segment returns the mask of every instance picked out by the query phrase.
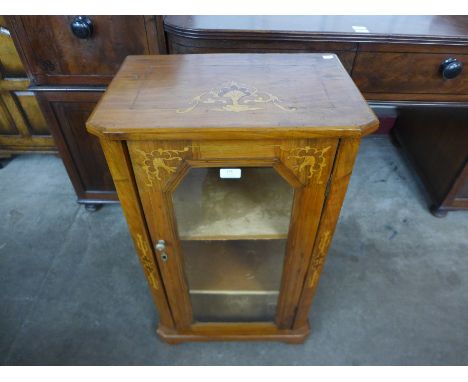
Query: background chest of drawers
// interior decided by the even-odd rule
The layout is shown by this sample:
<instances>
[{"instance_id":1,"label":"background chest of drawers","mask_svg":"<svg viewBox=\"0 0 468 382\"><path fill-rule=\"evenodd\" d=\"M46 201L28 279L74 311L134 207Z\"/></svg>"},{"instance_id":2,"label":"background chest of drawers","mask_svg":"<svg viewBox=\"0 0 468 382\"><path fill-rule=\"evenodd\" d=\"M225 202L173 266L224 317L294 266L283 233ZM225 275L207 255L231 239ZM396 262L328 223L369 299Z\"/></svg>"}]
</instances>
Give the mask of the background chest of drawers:
<instances>
[{"instance_id":1,"label":"background chest of drawers","mask_svg":"<svg viewBox=\"0 0 468 382\"><path fill-rule=\"evenodd\" d=\"M92 205L118 200L101 150L96 140L85 131L84 123L126 55L137 54L219 53L326 52L336 53L379 118L382 133L391 129L423 181L434 214L442 215L452 209L468 209L467 143L468 139L468 73L462 66L468 64L468 16L157 16L92 16L77 19L73 16L8 16L11 31L32 83L30 90L36 94L80 201ZM442 68L442 64L449 58L456 59Z\"/></svg>"},{"instance_id":2,"label":"background chest of drawers","mask_svg":"<svg viewBox=\"0 0 468 382\"><path fill-rule=\"evenodd\" d=\"M56 144L78 197L78 202L83 203L90 209L94 209L100 204L118 202L113 182L97 139L86 132L85 123L103 93L127 55L142 54L159 54L161 42L158 38L158 26L162 27L162 19L150 16L9 16L7 20L19 52L26 67L31 83L29 90L35 93L48 125L53 134Z\"/></svg>"}]
</instances>

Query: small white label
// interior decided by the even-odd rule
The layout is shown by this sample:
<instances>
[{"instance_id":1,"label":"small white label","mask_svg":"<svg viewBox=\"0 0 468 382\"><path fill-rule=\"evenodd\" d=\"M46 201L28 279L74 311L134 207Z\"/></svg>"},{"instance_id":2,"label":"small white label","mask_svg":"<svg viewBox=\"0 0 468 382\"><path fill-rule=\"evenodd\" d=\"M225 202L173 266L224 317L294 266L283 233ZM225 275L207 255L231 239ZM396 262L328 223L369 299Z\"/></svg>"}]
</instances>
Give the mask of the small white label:
<instances>
[{"instance_id":1,"label":"small white label","mask_svg":"<svg viewBox=\"0 0 468 382\"><path fill-rule=\"evenodd\" d=\"M368 27L362 26L352 26L353 30L357 33L370 33L370 31L366 28Z\"/></svg>"},{"instance_id":2,"label":"small white label","mask_svg":"<svg viewBox=\"0 0 468 382\"><path fill-rule=\"evenodd\" d=\"M323 55L322 58L325 59L332 59L335 57L332 55Z\"/></svg>"},{"instance_id":3,"label":"small white label","mask_svg":"<svg viewBox=\"0 0 468 382\"><path fill-rule=\"evenodd\" d=\"M222 168L224 169L220 169L220 178L235 179L237 179L241 178L241 169L239 168Z\"/></svg>"}]
</instances>

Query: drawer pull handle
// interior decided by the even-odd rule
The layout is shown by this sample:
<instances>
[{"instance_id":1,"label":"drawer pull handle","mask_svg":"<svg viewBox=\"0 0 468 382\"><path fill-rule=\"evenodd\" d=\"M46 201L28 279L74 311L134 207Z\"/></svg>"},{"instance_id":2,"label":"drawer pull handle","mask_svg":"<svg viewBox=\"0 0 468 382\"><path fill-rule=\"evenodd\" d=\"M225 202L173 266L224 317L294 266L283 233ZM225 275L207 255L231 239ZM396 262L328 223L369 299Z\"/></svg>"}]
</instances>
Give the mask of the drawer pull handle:
<instances>
[{"instance_id":1,"label":"drawer pull handle","mask_svg":"<svg viewBox=\"0 0 468 382\"><path fill-rule=\"evenodd\" d=\"M444 60L440 66L440 71L444 79L452 79L458 76L462 71L463 67L463 63L459 61L455 58L446 58L448 59Z\"/></svg>"},{"instance_id":2,"label":"drawer pull handle","mask_svg":"<svg viewBox=\"0 0 468 382\"><path fill-rule=\"evenodd\" d=\"M165 240L159 240L155 247L156 251L160 253L160 256L163 262L165 262L168 260L168 256L166 252Z\"/></svg>"},{"instance_id":3,"label":"drawer pull handle","mask_svg":"<svg viewBox=\"0 0 468 382\"><path fill-rule=\"evenodd\" d=\"M72 32L77 38L82 39L87 39L91 37L93 32L93 24L90 18L86 16L78 16L74 17L70 25Z\"/></svg>"}]
</instances>

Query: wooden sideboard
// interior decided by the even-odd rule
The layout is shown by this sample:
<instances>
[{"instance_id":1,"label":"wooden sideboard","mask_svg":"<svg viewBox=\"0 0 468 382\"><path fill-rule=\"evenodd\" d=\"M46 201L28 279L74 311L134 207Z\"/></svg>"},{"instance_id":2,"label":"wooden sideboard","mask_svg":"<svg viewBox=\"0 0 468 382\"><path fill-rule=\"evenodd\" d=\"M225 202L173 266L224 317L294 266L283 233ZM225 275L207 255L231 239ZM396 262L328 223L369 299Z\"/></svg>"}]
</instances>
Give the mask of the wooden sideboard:
<instances>
[{"instance_id":1,"label":"wooden sideboard","mask_svg":"<svg viewBox=\"0 0 468 382\"><path fill-rule=\"evenodd\" d=\"M335 52L381 121L381 132L392 131L423 180L428 192L432 211L440 216L450 209L468 209L466 149L462 148L456 159L450 155L453 140L467 140L467 129L463 121L468 118L468 67L451 79L442 78L441 65L448 57L457 61L446 64L446 75L451 76L462 66L468 65L468 16L150 16L91 16L78 19L74 16L9 16L10 29L32 84L30 88L37 96L81 203L89 203L91 210L99 203L118 201L102 152L94 137L87 136L83 124L125 56L133 54L149 54L267 52ZM427 162L433 152L445 158L445 167L437 171ZM441 123L453 126L440 137L437 132L444 128ZM443 121L431 117L443 110ZM434 133L425 134L428 128Z\"/></svg>"},{"instance_id":2,"label":"wooden sideboard","mask_svg":"<svg viewBox=\"0 0 468 382\"><path fill-rule=\"evenodd\" d=\"M381 132L386 132L392 128L393 135L405 154L412 163L427 191L431 212L437 216L444 216L449 210L468 209L468 77L468 16L166 16L164 20L168 53L263 52L332 52L337 54L364 96L381 120Z\"/></svg>"}]
</instances>

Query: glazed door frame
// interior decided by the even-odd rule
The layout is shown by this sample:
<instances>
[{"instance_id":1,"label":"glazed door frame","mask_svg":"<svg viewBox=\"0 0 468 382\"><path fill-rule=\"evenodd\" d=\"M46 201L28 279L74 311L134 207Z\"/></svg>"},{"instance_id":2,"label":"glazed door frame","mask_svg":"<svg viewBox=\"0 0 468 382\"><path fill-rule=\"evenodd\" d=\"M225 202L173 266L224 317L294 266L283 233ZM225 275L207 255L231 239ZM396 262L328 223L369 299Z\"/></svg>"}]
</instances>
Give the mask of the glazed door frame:
<instances>
[{"instance_id":1,"label":"glazed door frame","mask_svg":"<svg viewBox=\"0 0 468 382\"><path fill-rule=\"evenodd\" d=\"M128 141L127 145L146 221L154 249L159 240L164 240L166 260L155 252L168 301L176 329L181 332L191 332L208 327L225 327L231 324L218 322L194 323L189 291L185 274L180 242L172 202L172 194L190 168L227 167L272 167L294 190L290 224L287 238L286 251L274 326L280 330L292 329L310 261L330 177L339 139L321 139L261 140L219 140L203 141L176 140ZM263 323L256 323L235 324L246 327L262 325L266 328L272 326L273 322Z\"/></svg>"}]
</instances>

